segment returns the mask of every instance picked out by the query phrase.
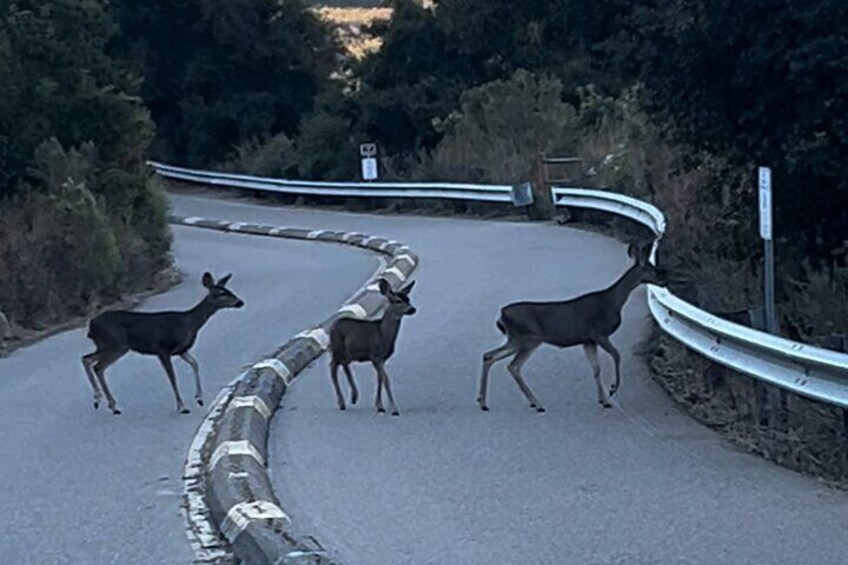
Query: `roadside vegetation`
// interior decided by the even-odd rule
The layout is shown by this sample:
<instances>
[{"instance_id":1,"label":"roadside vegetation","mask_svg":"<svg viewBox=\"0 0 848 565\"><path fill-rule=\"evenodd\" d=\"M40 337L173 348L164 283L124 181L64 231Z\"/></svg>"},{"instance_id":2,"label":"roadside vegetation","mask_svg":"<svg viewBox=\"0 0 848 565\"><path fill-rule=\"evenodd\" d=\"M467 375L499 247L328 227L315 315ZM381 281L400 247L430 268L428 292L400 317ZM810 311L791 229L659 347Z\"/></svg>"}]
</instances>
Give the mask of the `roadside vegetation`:
<instances>
[{"instance_id":1,"label":"roadside vegetation","mask_svg":"<svg viewBox=\"0 0 848 565\"><path fill-rule=\"evenodd\" d=\"M569 172L573 184L618 190L653 202L665 212L670 224L659 260L677 274L673 291L708 310L724 314L760 309L762 248L757 232L756 166L773 168L780 331L788 337L831 348L843 348L848 328L848 179L844 173L848 149L848 4L838 0L813 0L804 3L665 0L651 2L615 0L440 0L436 1L164 0L20 0L0 3L0 305L14 332L43 328L89 313L130 293L153 286L170 265L166 199L145 165L148 157L184 165L308 179L350 179L359 176L358 144L377 141L384 173L393 178L515 183L536 179L539 154L582 157L582 165ZM662 342L654 349L654 365L684 383L693 406L713 402L699 393L708 379L676 345Z\"/></svg>"}]
</instances>

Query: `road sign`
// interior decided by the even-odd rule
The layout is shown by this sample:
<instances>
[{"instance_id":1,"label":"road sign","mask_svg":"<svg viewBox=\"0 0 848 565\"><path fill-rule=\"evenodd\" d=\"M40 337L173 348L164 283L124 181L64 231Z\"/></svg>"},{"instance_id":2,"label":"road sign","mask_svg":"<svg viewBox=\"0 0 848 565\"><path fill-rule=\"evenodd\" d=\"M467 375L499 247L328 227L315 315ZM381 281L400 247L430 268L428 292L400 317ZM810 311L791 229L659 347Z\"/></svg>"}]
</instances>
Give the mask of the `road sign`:
<instances>
[{"instance_id":1,"label":"road sign","mask_svg":"<svg viewBox=\"0 0 848 565\"><path fill-rule=\"evenodd\" d=\"M377 153L377 148L376 143L364 143L360 145L360 155L365 158L376 157Z\"/></svg>"},{"instance_id":2,"label":"road sign","mask_svg":"<svg viewBox=\"0 0 848 565\"><path fill-rule=\"evenodd\" d=\"M771 169L767 167L759 167L759 204L760 232L761 238L765 240L772 240L772 200L771 177Z\"/></svg>"},{"instance_id":3,"label":"road sign","mask_svg":"<svg viewBox=\"0 0 848 565\"><path fill-rule=\"evenodd\" d=\"M767 167L759 167L758 171L759 183L759 200L760 234L764 242L764 274L763 278L764 288L764 304L766 332L775 333L777 329L775 305L775 290L774 253L772 237L772 200L771 169Z\"/></svg>"},{"instance_id":4,"label":"road sign","mask_svg":"<svg viewBox=\"0 0 848 565\"><path fill-rule=\"evenodd\" d=\"M378 171L377 162L376 158L371 157L367 157L362 159L362 176L363 180L367 181L376 180L378 177Z\"/></svg>"}]
</instances>

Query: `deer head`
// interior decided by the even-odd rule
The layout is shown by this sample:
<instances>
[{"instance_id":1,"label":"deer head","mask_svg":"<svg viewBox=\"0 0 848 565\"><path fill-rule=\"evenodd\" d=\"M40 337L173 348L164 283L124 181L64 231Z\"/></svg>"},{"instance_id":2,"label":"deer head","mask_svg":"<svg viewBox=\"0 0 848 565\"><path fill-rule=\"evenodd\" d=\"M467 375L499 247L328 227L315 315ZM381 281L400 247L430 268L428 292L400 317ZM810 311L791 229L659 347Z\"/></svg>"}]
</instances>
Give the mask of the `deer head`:
<instances>
[{"instance_id":1,"label":"deer head","mask_svg":"<svg viewBox=\"0 0 848 565\"><path fill-rule=\"evenodd\" d=\"M409 293L415 285L415 280L405 287L397 291L392 291L388 282L384 279L380 279L379 284L380 292L388 299L388 304L386 314L395 318L400 318L406 315L414 315L417 309L410 303Z\"/></svg>"},{"instance_id":2,"label":"deer head","mask_svg":"<svg viewBox=\"0 0 848 565\"><path fill-rule=\"evenodd\" d=\"M207 301L217 309L230 308L243 308L244 302L226 287L232 275L228 274L215 282L213 276L208 272L204 272L202 279L202 285L208 289Z\"/></svg>"},{"instance_id":3,"label":"deer head","mask_svg":"<svg viewBox=\"0 0 848 565\"><path fill-rule=\"evenodd\" d=\"M650 284L660 286L666 286L667 274L666 270L658 267L649 262L652 246L650 242L644 243L631 243L628 248L628 255L634 262L633 268L636 271L638 284Z\"/></svg>"}]
</instances>

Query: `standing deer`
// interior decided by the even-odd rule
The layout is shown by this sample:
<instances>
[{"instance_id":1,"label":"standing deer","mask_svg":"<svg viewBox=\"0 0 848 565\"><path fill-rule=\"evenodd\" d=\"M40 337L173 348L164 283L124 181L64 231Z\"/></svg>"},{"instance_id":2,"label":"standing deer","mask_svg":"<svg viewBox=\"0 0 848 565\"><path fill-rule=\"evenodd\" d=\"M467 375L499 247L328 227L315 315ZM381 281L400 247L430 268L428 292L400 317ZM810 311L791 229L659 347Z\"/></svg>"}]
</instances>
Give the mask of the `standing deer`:
<instances>
[{"instance_id":1,"label":"standing deer","mask_svg":"<svg viewBox=\"0 0 848 565\"><path fill-rule=\"evenodd\" d=\"M620 354L608 339L620 326L622 308L632 291L641 284L664 284L664 276L656 267L649 263L650 247L630 244L628 254L634 263L615 283L603 290L589 293L569 300L556 302L516 302L502 308L500 317L496 324L499 330L506 335L507 340L505 344L484 354L478 401L481 410L487 411L487 392L489 372L493 363L515 354L507 369L532 407L539 412L546 411L520 375L521 368L540 345L546 343L561 348L582 345L592 367L598 393L598 402L605 408L611 407L610 398L620 387ZM597 349L599 345L613 358L615 369L615 381L608 394L603 387Z\"/></svg>"},{"instance_id":2,"label":"standing deer","mask_svg":"<svg viewBox=\"0 0 848 565\"><path fill-rule=\"evenodd\" d=\"M356 404L358 397L358 391L349 366L351 362L371 362L377 374L377 390L375 406L379 413L385 412L382 401L382 388L385 387L392 415L398 416L399 412L395 403L391 389L388 375L385 370L385 364L394 352L402 318L406 315L413 315L416 311L415 307L410 303L409 294L414 285L414 281L399 291L393 292L385 279L379 281L380 292L389 300L383 316L376 320L363 320L344 318L337 320L330 329L331 375L336 394L339 410L345 410L345 404L338 378L338 366L343 366L351 391L351 404Z\"/></svg>"},{"instance_id":3,"label":"standing deer","mask_svg":"<svg viewBox=\"0 0 848 565\"><path fill-rule=\"evenodd\" d=\"M206 271L202 278L202 285L208 289L207 295L192 309L185 311L142 312L120 311L105 312L92 319L89 325L88 337L95 343L96 351L83 356L82 361L87 376L94 391L94 408L98 409L101 398L105 394L109 408L115 416L121 413L106 383L105 370L129 351L150 355L156 355L164 368L175 396L177 411L182 414L189 413L180 396L171 359L172 356L180 356L193 370L196 388L195 398L199 406L203 406L202 389L197 361L188 352L195 342L198 332L214 313L223 308L241 308L245 303L226 287L231 275L226 275L216 283L212 275Z\"/></svg>"}]
</instances>

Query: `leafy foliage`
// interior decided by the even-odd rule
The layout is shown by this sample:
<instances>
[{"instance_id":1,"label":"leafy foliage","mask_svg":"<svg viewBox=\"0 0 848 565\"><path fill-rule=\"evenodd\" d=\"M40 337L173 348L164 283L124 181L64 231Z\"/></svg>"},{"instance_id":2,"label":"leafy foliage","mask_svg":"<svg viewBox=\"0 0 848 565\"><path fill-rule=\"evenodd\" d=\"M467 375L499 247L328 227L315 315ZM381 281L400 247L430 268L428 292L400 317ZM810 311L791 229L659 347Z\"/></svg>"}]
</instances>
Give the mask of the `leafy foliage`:
<instances>
[{"instance_id":1,"label":"leafy foliage","mask_svg":"<svg viewBox=\"0 0 848 565\"><path fill-rule=\"evenodd\" d=\"M266 139L281 133L291 137L298 132L301 117L312 108L313 100L324 85L333 67L337 47L323 25L297 0L151 0L143 2L118 0L122 33L118 43L121 51L139 66L145 79L142 94L151 110L159 132L151 151L156 157L195 166L224 161L234 153L234 147L254 139Z\"/></svg>"},{"instance_id":2,"label":"leafy foliage","mask_svg":"<svg viewBox=\"0 0 848 565\"><path fill-rule=\"evenodd\" d=\"M807 254L818 260L848 233L848 182L842 169L848 158L848 32L843 23L848 20L848 4L835 0L819 0L789 4L772 0L756 0L742 4L728 1L662 0L650 8L644 4L632 13L629 26L637 45L638 65L630 71L639 74L645 81L654 112L673 122L677 138L696 147L722 154L739 165L769 165L775 169L776 234L791 241L804 241Z\"/></svg>"},{"instance_id":3,"label":"leafy foliage","mask_svg":"<svg viewBox=\"0 0 848 565\"><path fill-rule=\"evenodd\" d=\"M462 95L460 110L452 113L444 120L436 120L434 125L437 131L444 132L444 137L423 163L423 176L453 180L518 183L531 179L537 156L541 153L556 154L573 152L577 144L578 131L575 108L562 100L562 82L549 76L538 77L526 71L517 71L507 80L494 81L469 90Z\"/></svg>"},{"instance_id":4,"label":"leafy foliage","mask_svg":"<svg viewBox=\"0 0 848 565\"><path fill-rule=\"evenodd\" d=\"M59 321L70 315L80 315L102 298L149 286L156 272L168 264L169 237L166 227L166 205L160 190L153 182L145 164L146 149L153 135L153 124L138 95L140 80L127 66L109 55L109 46L118 29L106 0L20 0L0 3L0 298L0 306L17 324L34 325Z\"/></svg>"}]
</instances>

